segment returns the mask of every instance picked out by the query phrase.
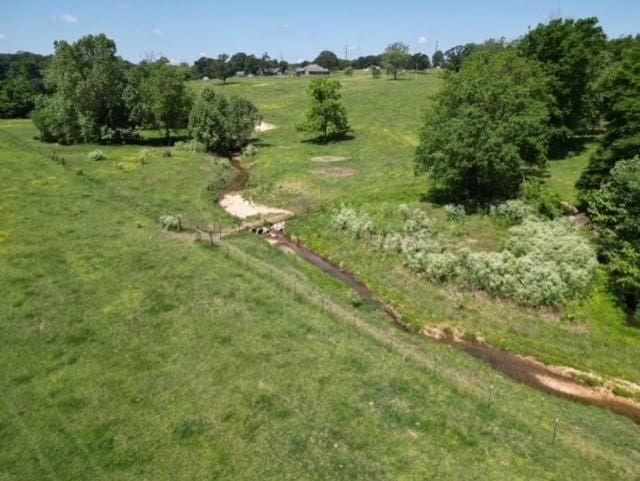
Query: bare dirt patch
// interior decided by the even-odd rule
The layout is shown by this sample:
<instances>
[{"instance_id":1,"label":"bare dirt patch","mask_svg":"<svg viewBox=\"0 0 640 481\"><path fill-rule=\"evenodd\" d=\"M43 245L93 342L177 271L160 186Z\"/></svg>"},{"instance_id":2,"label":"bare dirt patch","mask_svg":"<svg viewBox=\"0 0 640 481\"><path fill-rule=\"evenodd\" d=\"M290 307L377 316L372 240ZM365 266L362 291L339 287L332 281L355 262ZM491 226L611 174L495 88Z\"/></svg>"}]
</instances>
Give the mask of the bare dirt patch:
<instances>
[{"instance_id":1,"label":"bare dirt patch","mask_svg":"<svg viewBox=\"0 0 640 481\"><path fill-rule=\"evenodd\" d=\"M280 214L293 215L291 212L283 209L274 208L254 203L253 201L245 199L240 193L228 193L220 200L220 206L233 216L242 219L246 219L250 217L261 215Z\"/></svg>"},{"instance_id":2,"label":"bare dirt patch","mask_svg":"<svg viewBox=\"0 0 640 481\"><path fill-rule=\"evenodd\" d=\"M338 156L319 156L315 157L311 157L311 162L324 163L342 162L345 161L350 160L350 157Z\"/></svg>"},{"instance_id":3,"label":"bare dirt patch","mask_svg":"<svg viewBox=\"0 0 640 481\"><path fill-rule=\"evenodd\" d=\"M348 177L356 175L357 171L354 169L334 167L335 168L330 168L311 171L315 176L324 177Z\"/></svg>"},{"instance_id":4,"label":"bare dirt patch","mask_svg":"<svg viewBox=\"0 0 640 481\"><path fill-rule=\"evenodd\" d=\"M263 121L262 121L255 127L255 131L260 133L265 132L276 129L278 127L274 125Z\"/></svg>"}]
</instances>

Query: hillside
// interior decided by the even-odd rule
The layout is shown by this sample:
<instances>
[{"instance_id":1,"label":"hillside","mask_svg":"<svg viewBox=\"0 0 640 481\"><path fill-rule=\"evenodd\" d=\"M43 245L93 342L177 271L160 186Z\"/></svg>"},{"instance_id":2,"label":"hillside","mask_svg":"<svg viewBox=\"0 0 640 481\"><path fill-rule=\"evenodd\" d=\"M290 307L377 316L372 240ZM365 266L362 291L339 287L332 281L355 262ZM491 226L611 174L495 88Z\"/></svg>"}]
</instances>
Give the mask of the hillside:
<instances>
[{"instance_id":1,"label":"hillside","mask_svg":"<svg viewBox=\"0 0 640 481\"><path fill-rule=\"evenodd\" d=\"M250 479L421 479L428 477L459 479L632 479L639 476L637 425L608 411L552 397L512 381L459 350L401 332L367 302L354 308L352 292L302 261L282 253L249 233L230 236L216 249L161 230L157 217L182 212L188 224L213 221L228 225L234 221L214 202L231 173L226 160L164 147L141 146L101 147L107 160L91 162L86 155L97 146L62 147L37 143L29 120L0 122L0 221L0 293L4 305L0 335L9 349L0 349L2 401L0 405L0 471L2 479ZM380 296L419 321L469 324L490 341L504 340L542 357L570 359L584 366L584 344L593 346L591 364L606 373L637 379L635 367L618 361L626 355L624 344L612 353L596 329L618 336L632 348L638 340L619 326L616 310L602 297L575 309L585 315L570 325L553 315L465 296L465 309L454 311L444 289L421 281L326 227L327 208L342 201L362 205L419 203L426 181L412 176L412 150L421 110L439 84L435 77L397 83L359 78L345 79L344 98L356 134L353 140L324 146L307 143L293 129L305 106L304 79L248 80L220 88L252 98L275 129L259 136L257 157L244 161L252 166L248 196L301 213L291 227L296 235L364 278ZM474 235L490 246L504 233L480 217L469 221L460 235ZM351 158L336 165L356 172L350 178L313 173L328 167L309 158L331 155ZM591 322L586 314L593 303L614 317ZM540 334L553 341L545 352ZM573 332L573 342L564 341L566 331Z\"/></svg>"}]
</instances>

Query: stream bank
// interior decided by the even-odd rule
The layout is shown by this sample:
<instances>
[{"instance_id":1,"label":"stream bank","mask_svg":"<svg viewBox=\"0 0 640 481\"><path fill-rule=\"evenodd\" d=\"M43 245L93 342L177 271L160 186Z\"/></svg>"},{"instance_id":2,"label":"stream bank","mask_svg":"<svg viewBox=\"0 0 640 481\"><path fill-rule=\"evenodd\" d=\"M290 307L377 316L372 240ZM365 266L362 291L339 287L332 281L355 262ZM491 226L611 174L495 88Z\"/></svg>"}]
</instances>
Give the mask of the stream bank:
<instances>
[{"instance_id":1,"label":"stream bank","mask_svg":"<svg viewBox=\"0 0 640 481\"><path fill-rule=\"evenodd\" d=\"M502 351L482 341L471 341L459 336L448 336L432 329L425 328L418 334L427 339L445 343L465 351L474 357L485 362L514 380L552 395L584 404L597 406L627 417L640 425L640 404L631 399L613 394L609 389L592 387L579 382L567 373L572 369L547 365L533 358ZM401 315L374 295L370 289L353 275L340 269L334 264L317 253L295 242L282 233L269 233L265 237L270 244L290 254L298 256L355 291L364 299L383 311L395 325L408 332L415 333L402 320ZM260 205L244 199L240 192L245 188L249 178L249 172L238 157L231 163L239 173L229 183L219 204L232 215L242 219L255 215L281 214L285 213L294 216L292 212ZM244 205L244 214L254 212L246 217L239 216L230 203L231 198L235 199L235 206Z\"/></svg>"}]
</instances>

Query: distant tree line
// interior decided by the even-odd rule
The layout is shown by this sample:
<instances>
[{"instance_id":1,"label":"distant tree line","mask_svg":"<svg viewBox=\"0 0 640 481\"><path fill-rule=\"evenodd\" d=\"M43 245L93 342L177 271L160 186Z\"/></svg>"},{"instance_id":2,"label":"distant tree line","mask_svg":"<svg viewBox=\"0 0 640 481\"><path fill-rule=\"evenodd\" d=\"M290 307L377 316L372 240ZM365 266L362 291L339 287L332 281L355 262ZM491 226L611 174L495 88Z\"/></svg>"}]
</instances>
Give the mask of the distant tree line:
<instances>
[{"instance_id":1,"label":"distant tree line","mask_svg":"<svg viewBox=\"0 0 640 481\"><path fill-rule=\"evenodd\" d=\"M0 118L14 118L27 117L34 108L36 96L47 92L44 80L44 72L52 56L44 56L27 52L19 52L15 54L0 54Z\"/></svg>"},{"instance_id":2,"label":"distant tree line","mask_svg":"<svg viewBox=\"0 0 640 481\"><path fill-rule=\"evenodd\" d=\"M167 58L147 59L136 65L127 62L117 55L115 42L102 34L96 36L88 35L73 43L58 41L54 43L55 52L44 73L44 89L51 94L36 97L33 121L40 132L40 139L45 142L55 142L64 144L138 141L140 129L157 129L163 133L168 144L176 132L187 129L190 136L211 152L230 156L247 144L260 117L254 105L243 99L227 98L207 89L195 100L185 84L191 73L188 67L171 65Z\"/></svg>"}]
</instances>

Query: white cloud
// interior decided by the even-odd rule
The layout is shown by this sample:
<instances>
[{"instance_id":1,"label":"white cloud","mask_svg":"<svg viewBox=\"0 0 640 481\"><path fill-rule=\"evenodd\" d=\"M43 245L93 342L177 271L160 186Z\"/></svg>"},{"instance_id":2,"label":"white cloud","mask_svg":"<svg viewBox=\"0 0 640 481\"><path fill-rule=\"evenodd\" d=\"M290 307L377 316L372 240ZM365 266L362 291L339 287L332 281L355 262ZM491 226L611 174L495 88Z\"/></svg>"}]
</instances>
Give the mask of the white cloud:
<instances>
[{"instance_id":1,"label":"white cloud","mask_svg":"<svg viewBox=\"0 0 640 481\"><path fill-rule=\"evenodd\" d=\"M2 33L0 33L0 40L4 40L6 38L6 34Z\"/></svg>"},{"instance_id":2,"label":"white cloud","mask_svg":"<svg viewBox=\"0 0 640 481\"><path fill-rule=\"evenodd\" d=\"M170 64L173 65L179 65L180 62L175 58L174 57L170 57L169 60Z\"/></svg>"},{"instance_id":3,"label":"white cloud","mask_svg":"<svg viewBox=\"0 0 640 481\"><path fill-rule=\"evenodd\" d=\"M79 23L79 19L78 17L71 14L65 13L67 14L62 14L54 16L53 19L61 21L65 23L72 24Z\"/></svg>"},{"instance_id":4,"label":"white cloud","mask_svg":"<svg viewBox=\"0 0 640 481\"><path fill-rule=\"evenodd\" d=\"M427 37L423 36L420 36L418 39L418 44L419 44L423 45L427 43Z\"/></svg>"},{"instance_id":5,"label":"white cloud","mask_svg":"<svg viewBox=\"0 0 640 481\"><path fill-rule=\"evenodd\" d=\"M205 57L207 56L206 52L202 51L203 52L199 52L198 56L200 57L198 58Z\"/></svg>"},{"instance_id":6,"label":"white cloud","mask_svg":"<svg viewBox=\"0 0 640 481\"><path fill-rule=\"evenodd\" d=\"M164 35L164 32L159 29L154 29L152 32L153 35L160 36Z\"/></svg>"}]
</instances>

